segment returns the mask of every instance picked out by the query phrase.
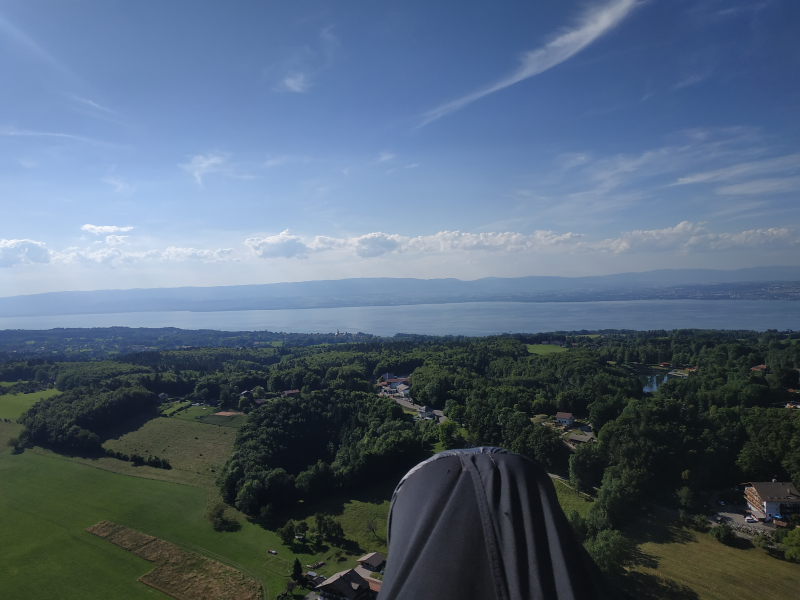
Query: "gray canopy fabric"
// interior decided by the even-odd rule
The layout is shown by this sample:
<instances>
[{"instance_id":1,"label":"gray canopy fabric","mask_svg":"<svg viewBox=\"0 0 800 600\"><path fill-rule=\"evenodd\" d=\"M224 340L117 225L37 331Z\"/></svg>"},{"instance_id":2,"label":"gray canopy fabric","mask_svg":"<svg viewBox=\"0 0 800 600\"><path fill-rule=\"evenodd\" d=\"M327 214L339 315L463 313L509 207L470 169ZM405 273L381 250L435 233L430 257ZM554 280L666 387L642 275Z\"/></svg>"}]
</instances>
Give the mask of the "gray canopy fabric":
<instances>
[{"instance_id":1,"label":"gray canopy fabric","mask_svg":"<svg viewBox=\"0 0 800 600\"><path fill-rule=\"evenodd\" d=\"M485 447L442 452L413 468L401 481L393 494L388 523L388 559L379 600L514 600L521 599L586 600L613 597L596 567L574 535L558 503L553 485L547 473L528 459L499 448Z\"/></svg>"}]
</instances>

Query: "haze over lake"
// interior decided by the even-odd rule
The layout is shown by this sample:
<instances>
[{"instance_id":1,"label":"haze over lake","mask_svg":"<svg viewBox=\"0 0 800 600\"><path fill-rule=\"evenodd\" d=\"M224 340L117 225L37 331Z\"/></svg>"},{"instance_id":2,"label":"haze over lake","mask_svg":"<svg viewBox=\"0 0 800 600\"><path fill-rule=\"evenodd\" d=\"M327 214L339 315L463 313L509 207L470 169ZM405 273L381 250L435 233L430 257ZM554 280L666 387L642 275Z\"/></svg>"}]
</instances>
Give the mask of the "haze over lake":
<instances>
[{"instance_id":1,"label":"haze over lake","mask_svg":"<svg viewBox=\"0 0 800 600\"><path fill-rule=\"evenodd\" d=\"M560 330L599 329L630 329L641 330L686 328L767 330L800 329L800 302L773 301L648 300L637 301L528 303L496 302L329 308L319 309L226 311L204 312L171 311L0 318L0 329L47 329L61 327L177 327L187 329L212 329L234 331L261 330L307 333L342 331L369 333L382 336L404 333L481 336L509 332L536 332Z\"/></svg>"}]
</instances>

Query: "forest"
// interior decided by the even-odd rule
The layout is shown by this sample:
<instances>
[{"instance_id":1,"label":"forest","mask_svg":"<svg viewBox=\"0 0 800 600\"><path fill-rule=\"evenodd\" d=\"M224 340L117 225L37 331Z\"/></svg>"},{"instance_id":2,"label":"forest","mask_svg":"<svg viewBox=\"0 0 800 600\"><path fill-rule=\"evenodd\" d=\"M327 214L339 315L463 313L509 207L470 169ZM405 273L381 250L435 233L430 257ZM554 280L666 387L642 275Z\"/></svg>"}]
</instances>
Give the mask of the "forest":
<instances>
[{"instance_id":1,"label":"forest","mask_svg":"<svg viewBox=\"0 0 800 600\"><path fill-rule=\"evenodd\" d=\"M395 477L438 448L494 444L527 456L552 473L562 474L573 486L597 495L587 516L567 515L590 550L614 538L630 515L653 503L670 503L674 497L701 499L710 492L749 481L786 480L800 486L800 411L785 407L799 399L800 346L794 333L678 330L641 332L566 332L474 338L393 338L320 345L181 348L127 353L111 359L69 361L63 355L14 357L0 364L0 380L61 392L37 403L22 416L22 443L42 445L64 452L98 452L105 431L139 414L156 413L164 395L246 413L232 452L217 482L223 500L257 522L274 524L297 500L312 503L334 490L346 491L382 478ZM391 398L377 396L376 384L385 372L410 376L412 400L444 411L445 422L417 419ZM569 412L590 426L598 442L569 448L549 423L558 411ZM636 373L663 362L683 375L668 378L655 392L645 392ZM558 340L566 351L543 355L532 353L529 345Z\"/></svg>"}]
</instances>

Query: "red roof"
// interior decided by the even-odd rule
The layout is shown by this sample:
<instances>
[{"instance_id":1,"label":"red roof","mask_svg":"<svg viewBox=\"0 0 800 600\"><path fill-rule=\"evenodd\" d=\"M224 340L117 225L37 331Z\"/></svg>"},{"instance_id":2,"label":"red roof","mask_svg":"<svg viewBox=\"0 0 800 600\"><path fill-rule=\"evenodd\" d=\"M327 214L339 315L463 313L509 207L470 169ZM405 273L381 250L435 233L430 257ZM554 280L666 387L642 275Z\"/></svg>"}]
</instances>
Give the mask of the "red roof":
<instances>
[{"instance_id":1,"label":"red roof","mask_svg":"<svg viewBox=\"0 0 800 600\"><path fill-rule=\"evenodd\" d=\"M556 417L556 419L569 419L573 418L573 414L571 413L561 412L557 412Z\"/></svg>"},{"instance_id":2,"label":"red roof","mask_svg":"<svg viewBox=\"0 0 800 600\"><path fill-rule=\"evenodd\" d=\"M379 593L381 589L382 582L371 578L372 577L367 577L366 580L371 590L376 593Z\"/></svg>"}]
</instances>

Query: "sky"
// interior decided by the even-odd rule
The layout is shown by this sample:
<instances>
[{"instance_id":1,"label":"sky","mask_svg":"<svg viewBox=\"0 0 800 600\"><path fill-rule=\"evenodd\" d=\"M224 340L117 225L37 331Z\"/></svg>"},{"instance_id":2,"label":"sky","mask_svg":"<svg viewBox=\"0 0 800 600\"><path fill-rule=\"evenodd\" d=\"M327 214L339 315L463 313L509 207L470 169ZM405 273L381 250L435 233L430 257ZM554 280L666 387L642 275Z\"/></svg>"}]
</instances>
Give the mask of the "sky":
<instances>
[{"instance_id":1,"label":"sky","mask_svg":"<svg viewBox=\"0 0 800 600\"><path fill-rule=\"evenodd\" d=\"M620 0L493 2L346 1L126 2L111 0L0 0L0 297L50 291L224 285L364 277L474 278L540 275L584 276L665 268L732 268L800 264L800 8L797 0Z\"/></svg>"}]
</instances>

